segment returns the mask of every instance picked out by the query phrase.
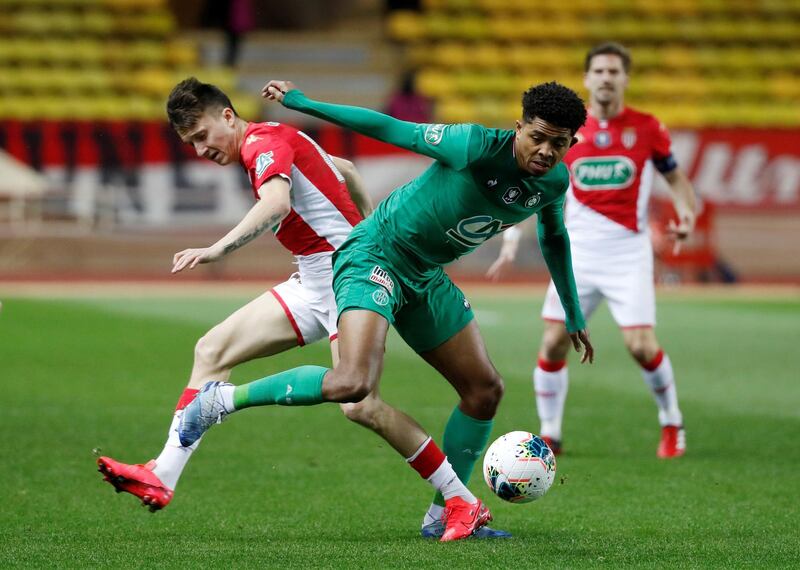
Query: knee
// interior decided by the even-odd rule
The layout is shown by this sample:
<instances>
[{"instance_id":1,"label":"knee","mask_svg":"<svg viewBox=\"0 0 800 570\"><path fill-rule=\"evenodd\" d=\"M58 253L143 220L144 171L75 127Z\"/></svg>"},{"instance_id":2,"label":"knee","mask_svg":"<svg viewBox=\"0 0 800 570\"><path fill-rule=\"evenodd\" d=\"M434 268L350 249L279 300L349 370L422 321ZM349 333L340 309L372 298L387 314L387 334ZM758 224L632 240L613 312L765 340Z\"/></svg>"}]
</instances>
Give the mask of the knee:
<instances>
[{"instance_id":1,"label":"knee","mask_svg":"<svg viewBox=\"0 0 800 570\"><path fill-rule=\"evenodd\" d=\"M658 345L640 340L636 340L628 343L627 348L631 356L642 366L644 366L653 361L660 349Z\"/></svg>"},{"instance_id":2,"label":"knee","mask_svg":"<svg viewBox=\"0 0 800 570\"><path fill-rule=\"evenodd\" d=\"M329 386L331 399L344 404L353 404L361 402L369 395L373 387L373 383L369 375L353 370L348 370L334 369Z\"/></svg>"},{"instance_id":3,"label":"knee","mask_svg":"<svg viewBox=\"0 0 800 570\"><path fill-rule=\"evenodd\" d=\"M473 389L461 399L468 409L473 411L478 417L487 415L492 418L496 410L500 403L504 394L504 382L498 373L495 371L478 382L474 383Z\"/></svg>"},{"instance_id":4,"label":"knee","mask_svg":"<svg viewBox=\"0 0 800 570\"><path fill-rule=\"evenodd\" d=\"M211 368L217 368L223 365L221 361L224 353L224 347L209 334L206 334L197 341L194 351L194 359L196 364Z\"/></svg>"},{"instance_id":5,"label":"knee","mask_svg":"<svg viewBox=\"0 0 800 570\"><path fill-rule=\"evenodd\" d=\"M550 326L546 328L542 338L542 343L540 349L540 356L546 360L553 362L565 360L570 347L570 339L562 325L558 327Z\"/></svg>"}]
</instances>

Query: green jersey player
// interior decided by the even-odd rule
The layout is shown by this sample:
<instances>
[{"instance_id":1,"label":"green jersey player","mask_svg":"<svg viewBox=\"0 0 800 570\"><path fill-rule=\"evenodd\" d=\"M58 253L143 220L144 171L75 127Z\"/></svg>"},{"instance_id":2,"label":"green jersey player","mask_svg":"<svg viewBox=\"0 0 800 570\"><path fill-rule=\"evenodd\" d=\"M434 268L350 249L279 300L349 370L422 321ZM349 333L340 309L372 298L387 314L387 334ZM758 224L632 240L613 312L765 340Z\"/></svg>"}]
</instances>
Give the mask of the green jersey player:
<instances>
[{"instance_id":1,"label":"green jersey player","mask_svg":"<svg viewBox=\"0 0 800 570\"><path fill-rule=\"evenodd\" d=\"M264 87L264 96L294 109L436 159L424 174L392 193L365 222L360 223L334 255L334 288L339 316L339 363L332 369L306 365L238 387L217 382L207 384L185 411L179 430L182 445L191 445L212 425L236 410L259 405L309 405L325 402L340 402L347 416L383 436L438 492L423 524L423 535L441 536L442 541L464 538L476 532L492 518L487 509L465 486L491 432L492 421L503 392L502 380L489 358L468 302L441 268L505 229L537 213L540 245L567 315L566 325L576 350L584 349L582 361L593 360L593 351L580 309L571 266L568 236L563 221L562 209L569 172L561 162L587 116L582 100L572 91L554 82L537 86L523 94L523 113L514 130L494 130L475 125L427 125L400 121L371 110L312 101L287 81L271 81ZM444 454L413 419L383 402L378 395L378 382L383 365L385 338L392 323L407 343L452 384L461 398L445 429Z\"/></svg>"}]
</instances>

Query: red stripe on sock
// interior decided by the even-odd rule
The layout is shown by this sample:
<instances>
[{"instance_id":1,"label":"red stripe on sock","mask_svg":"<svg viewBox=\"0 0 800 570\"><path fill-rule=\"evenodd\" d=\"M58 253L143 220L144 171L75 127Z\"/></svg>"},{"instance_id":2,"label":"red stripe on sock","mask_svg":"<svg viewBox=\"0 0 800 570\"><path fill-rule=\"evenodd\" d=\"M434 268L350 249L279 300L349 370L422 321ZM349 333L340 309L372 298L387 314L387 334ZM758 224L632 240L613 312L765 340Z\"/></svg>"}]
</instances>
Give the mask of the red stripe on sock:
<instances>
[{"instance_id":1,"label":"red stripe on sock","mask_svg":"<svg viewBox=\"0 0 800 570\"><path fill-rule=\"evenodd\" d=\"M422 451L418 453L416 458L409 462L410 466L414 468L419 473L422 478L427 480L441 465L446 458L444 454L431 438Z\"/></svg>"},{"instance_id":2,"label":"red stripe on sock","mask_svg":"<svg viewBox=\"0 0 800 570\"><path fill-rule=\"evenodd\" d=\"M537 364L539 368L547 372L556 372L560 370L566 366L566 360L558 361L549 361L541 357L539 357Z\"/></svg>"},{"instance_id":3,"label":"red stripe on sock","mask_svg":"<svg viewBox=\"0 0 800 570\"><path fill-rule=\"evenodd\" d=\"M177 403L176 407L176 411L182 410L193 400L195 396L200 390L196 389L186 388L183 392Z\"/></svg>"},{"instance_id":4,"label":"red stripe on sock","mask_svg":"<svg viewBox=\"0 0 800 570\"><path fill-rule=\"evenodd\" d=\"M646 370L650 372L654 371L659 367L663 360L664 356L663 350L659 350L658 354L649 362L641 366Z\"/></svg>"}]
</instances>

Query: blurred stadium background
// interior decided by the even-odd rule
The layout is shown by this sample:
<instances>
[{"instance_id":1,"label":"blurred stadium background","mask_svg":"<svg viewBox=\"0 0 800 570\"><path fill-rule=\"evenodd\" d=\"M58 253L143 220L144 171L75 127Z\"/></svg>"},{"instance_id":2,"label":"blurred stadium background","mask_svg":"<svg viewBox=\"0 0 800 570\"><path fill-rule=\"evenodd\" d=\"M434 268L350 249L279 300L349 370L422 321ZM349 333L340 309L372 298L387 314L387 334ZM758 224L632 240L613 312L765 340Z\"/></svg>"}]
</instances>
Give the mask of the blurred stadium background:
<instances>
[{"instance_id":1,"label":"blurred stadium background","mask_svg":"<svg viewBox=\"0 0 800 570\"><path fill-rule=\"evenodd\" d=\"M173 251L212 242L251 206L251 193L241 171L202 162L181 145L164 121L164 102L173 84L190 74L219 85L231 95L238 110L247 120L277 120L295 123L317 138L329 152L352 159L361 170L376 201L425 167L426 160L273 106L264 106L256 95L267 78L291 78L312 97L384 109L411 72L416 93L430 101L430 120L440 122L470 121L509 127L518 114L520 93L534 82L556 79L583 93L582 60L587 47L604 40L618 40L630 48L635 62L626 102L657 115L672 131L675 154L703 199L706 210L693 242L678 258L662 251L659 277L665 281L798 281L800 261L800 3L793 0L576 0L566 3L533 3L522 0L306 0L302 2L157 0L0 0L0 261L0 279L148 279L166 277ZM201 268L190 278L271 278L285 275L289 258L273 240L261 240L222 263ZM498 249L497 239L452 268L458 274L478 279ZM521 257L517 279L545 279L545 269L532 239ZM661 186L653 212L656 227L672 215Z\"/></svg>"}]
</instances>

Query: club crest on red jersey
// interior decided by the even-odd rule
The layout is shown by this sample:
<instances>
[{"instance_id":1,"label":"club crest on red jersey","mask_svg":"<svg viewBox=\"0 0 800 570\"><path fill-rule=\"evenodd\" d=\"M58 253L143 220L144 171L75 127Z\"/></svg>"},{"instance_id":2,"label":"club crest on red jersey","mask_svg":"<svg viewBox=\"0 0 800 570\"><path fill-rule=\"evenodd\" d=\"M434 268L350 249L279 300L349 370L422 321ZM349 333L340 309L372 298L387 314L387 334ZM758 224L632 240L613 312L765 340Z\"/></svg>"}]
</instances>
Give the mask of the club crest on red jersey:
<instances>
[{"instance_id":1,"label":"club crest on red jersey","mask_svg":"<svg viewBox=\"0 0 800 570\"><path fill-rule=\"evenodd\" d=\"M636 129L632 127L628 127L623 130L621 137L621 141L624 147L629 150L635 146L637 139Z\"/></svg>"}]
</instances>

